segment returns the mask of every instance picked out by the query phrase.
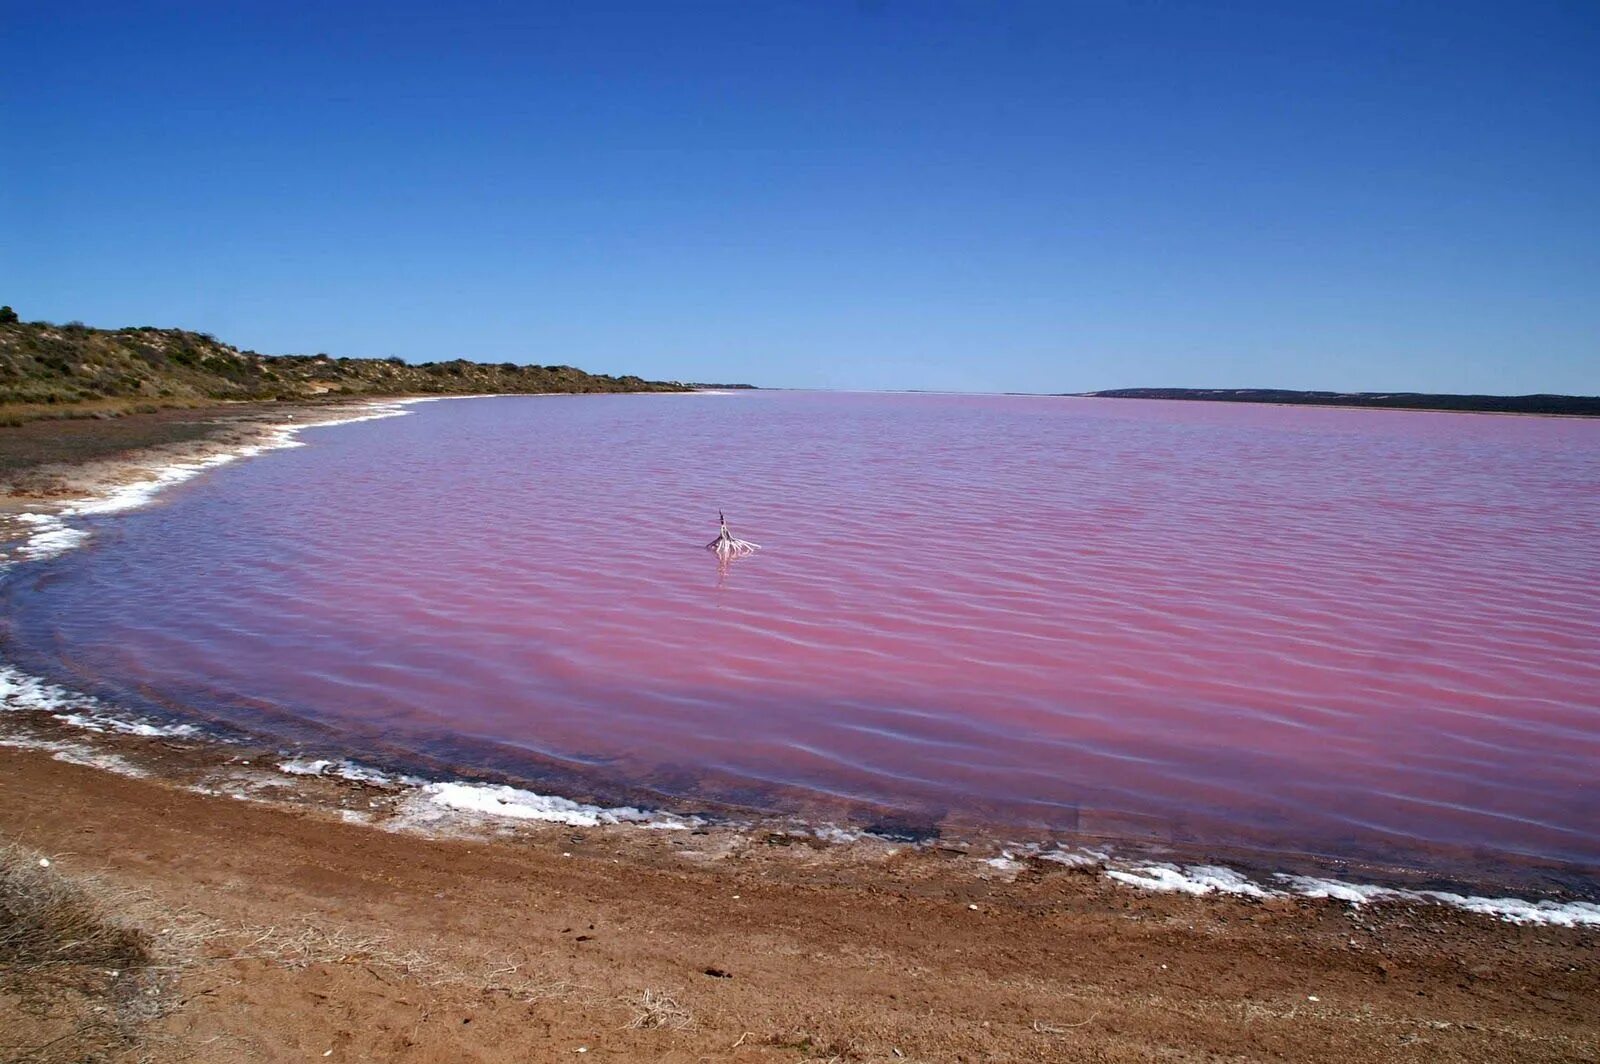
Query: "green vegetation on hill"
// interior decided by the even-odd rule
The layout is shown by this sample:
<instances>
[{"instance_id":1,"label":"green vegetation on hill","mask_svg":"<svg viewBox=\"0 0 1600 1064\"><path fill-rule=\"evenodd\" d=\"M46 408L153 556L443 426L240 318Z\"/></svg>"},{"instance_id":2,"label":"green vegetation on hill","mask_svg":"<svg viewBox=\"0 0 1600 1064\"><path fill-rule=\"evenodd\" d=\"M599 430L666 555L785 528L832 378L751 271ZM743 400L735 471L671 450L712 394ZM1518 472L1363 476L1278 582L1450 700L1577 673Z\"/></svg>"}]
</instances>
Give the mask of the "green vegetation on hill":
<instances>
[{"instance_id":1,"label":"green vegetation on hill","mask_svg":"<svg viewBox=\"0 0 1600 1064\"><path fill-rule=\"evenodd\" d=\"M414 394L685 391L687 384L594 374L565 365L486 364L464 359L411 365L399 359L333 358L325 354L269 356L238 349L206 334L149 326L105 331L76 323L19 322L10 307L0 308L0 405L68 407L88 403L103 406L189 405L213 401L298 400Z\"/></svg>"}]
</instances>

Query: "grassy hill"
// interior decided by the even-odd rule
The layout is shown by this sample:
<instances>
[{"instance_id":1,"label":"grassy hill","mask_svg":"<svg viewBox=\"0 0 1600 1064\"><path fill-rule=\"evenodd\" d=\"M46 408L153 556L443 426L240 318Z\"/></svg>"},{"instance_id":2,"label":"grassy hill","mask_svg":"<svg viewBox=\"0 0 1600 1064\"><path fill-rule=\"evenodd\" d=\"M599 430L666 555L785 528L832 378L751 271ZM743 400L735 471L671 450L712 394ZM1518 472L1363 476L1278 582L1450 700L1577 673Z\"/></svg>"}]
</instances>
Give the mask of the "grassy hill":
<instances>
[{"instance_id":1,"label":"grassy hill","mask_svg":"<svg viewBox=\"0 0 1600 1064\"><path fill-rule=\"evenodd\" d=\"M678 391L691 390L685 384L594 374L565 365L488 364L463 360L410 364L401 360L333 358L325 354L272 356L238 349L206 334L147 326L109 330L92 328L79 323L20 322L7 308L0 308L0 405L11 413L70 413L77 406L105 411L202 404L220 401L287 400L416 394Z\"/></svg>"}]
</instances>

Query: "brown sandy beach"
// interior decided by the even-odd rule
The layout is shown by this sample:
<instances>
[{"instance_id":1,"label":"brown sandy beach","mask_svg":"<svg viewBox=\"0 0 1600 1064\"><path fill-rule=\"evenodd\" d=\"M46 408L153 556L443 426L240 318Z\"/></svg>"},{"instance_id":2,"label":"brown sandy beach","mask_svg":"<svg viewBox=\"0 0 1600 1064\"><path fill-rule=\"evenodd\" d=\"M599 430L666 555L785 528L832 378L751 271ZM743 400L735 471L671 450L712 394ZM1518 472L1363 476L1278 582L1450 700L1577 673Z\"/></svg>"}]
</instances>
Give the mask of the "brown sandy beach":
<instances>
[{"instance_id":1,"label":"brown sandy beach","mask_svg":"<svg viewBox=\"0 0 1600 1064\"><path fill-rule=\"evenodd\" d=\"M1031 859L1000 869L958 846L912 846L871 839L833 844L799 832L714 827L697 832L465 820L415 825L401 787L279 773L274 751L169 737L121 737L70 730L44 712L0 715L0 842L30 848L12 861L50 860L49 875L84 884L92 903L148 942L145 964L83 972L72 987L39 988L34 972L0 957L0 1060L760 1061L1141 1061L1145 1060L1568 1061L1600 1059L1600 935L1592 928L1523 927L1441 906L1150 894L1113 883L1097 869ZM0 428L0 470L13 514L129 477L137 470L245 444L287 413L278 403ZM325 408L290 408L297 418L321 417Z\"/></svg>"}]
</instances>

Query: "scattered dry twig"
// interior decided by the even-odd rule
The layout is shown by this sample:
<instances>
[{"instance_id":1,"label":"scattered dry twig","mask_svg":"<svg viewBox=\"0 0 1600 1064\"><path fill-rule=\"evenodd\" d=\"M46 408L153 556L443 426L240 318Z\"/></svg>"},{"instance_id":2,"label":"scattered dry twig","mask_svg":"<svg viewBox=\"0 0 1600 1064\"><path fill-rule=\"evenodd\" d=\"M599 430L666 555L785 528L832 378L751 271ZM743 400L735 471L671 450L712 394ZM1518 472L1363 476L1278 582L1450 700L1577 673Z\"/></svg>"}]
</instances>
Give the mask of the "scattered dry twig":
<instances>
[{"instance_id":1,"label":"scattered dry twig","mask_svg":"<svg viewBox=\"0 0 1600 1064\"><path fill-rule=\"evenodd\" d=\"M1074 1024L1051 1024L1038 1020L1034 1020L1031 1026L1035 1033L1050 1035L1056 1035L1063 1034L1070 1030L1085 1026L1097 1018L1097 1012L1084 1020Z\"/></svg>"},{"instance_id":2,"label":"scattered dry twig","mask_svg":"<svg viewBox=\"0 0 1600 1064\"><path fill-rule=\"evenodd\" d=\"M633 1029L661 1029L686 1030L694 1024L692 1014L669 995L664 992L647 988L630 1001L636 1013L626 1027Z\"/></svg>"}]
</instances>

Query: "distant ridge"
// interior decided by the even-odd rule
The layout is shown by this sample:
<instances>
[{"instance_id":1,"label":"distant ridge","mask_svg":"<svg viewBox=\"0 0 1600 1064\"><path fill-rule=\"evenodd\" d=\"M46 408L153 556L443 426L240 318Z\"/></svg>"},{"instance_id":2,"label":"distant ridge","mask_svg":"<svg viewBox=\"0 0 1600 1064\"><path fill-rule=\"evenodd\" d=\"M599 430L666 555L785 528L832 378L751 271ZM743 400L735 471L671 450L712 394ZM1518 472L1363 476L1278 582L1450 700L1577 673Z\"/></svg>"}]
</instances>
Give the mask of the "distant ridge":
<instances>
[{"instance_id":1,"label":"distant ridge","mask_svg":"<svg viewBox=\"0 0 1600 1064\"><path fill-rule=\"evenodd\" d=\"M1129 388L1070 394L1087 397L1178 400L1431 410L1587 416L1600 416L1600 396L1580 396L1545 394L1514 396L1470 395L1400 392L1346 392L1261 389Z\"/></svg>"}]
</instances>

